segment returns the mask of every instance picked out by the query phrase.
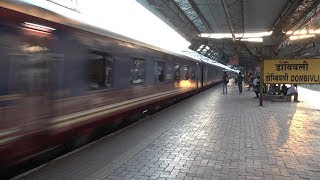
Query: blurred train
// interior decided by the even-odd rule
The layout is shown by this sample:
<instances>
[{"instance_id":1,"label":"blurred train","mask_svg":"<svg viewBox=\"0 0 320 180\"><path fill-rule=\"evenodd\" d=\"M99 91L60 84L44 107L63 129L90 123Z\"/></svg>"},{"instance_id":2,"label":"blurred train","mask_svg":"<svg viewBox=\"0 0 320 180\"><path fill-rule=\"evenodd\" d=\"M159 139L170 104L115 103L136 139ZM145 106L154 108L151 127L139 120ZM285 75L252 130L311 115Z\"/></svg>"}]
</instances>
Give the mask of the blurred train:
<instances>
[{"instance_id":1,"label":"blurred train","mask_svg":"<svg viewBox=\"0 0 320 180\"><path fill-rule=\"evenodd\" d=\"M66 143L76 143L87 140L93 133L106 127L118 125L126 118L147 111L152 111L164 105L168 105L221 82L222 66L203 60L169 52L125 37L78 22L46 10L37 7L22 3L3 0L0 4L0 143L0 165L3 169L28 159L59 145ZM227 71L231 75L237 72Z\"/></svg>"}]
</instances>

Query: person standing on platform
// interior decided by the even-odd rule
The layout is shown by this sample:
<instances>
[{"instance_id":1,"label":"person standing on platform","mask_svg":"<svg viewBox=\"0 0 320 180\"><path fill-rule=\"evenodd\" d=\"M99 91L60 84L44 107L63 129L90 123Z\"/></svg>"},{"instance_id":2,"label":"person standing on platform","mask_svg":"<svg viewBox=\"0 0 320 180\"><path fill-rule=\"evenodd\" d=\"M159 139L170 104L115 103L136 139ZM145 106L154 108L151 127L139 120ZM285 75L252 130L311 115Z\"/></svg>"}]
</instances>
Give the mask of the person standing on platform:
<instances>
[{"instance_id":1,"label":"person standing on platform","mask_svg":"<svg viewBox=\"0 0 320 180\"><path fill-rule=\"evenodd\" d=\"M250 91L250 88L255 86L253 84L254 76L250 73L248 76L248 86L249 84L247 91Z\"/></svg>"},{"instance_id":2,"label":"person standing on platform","mask_svg":"<svg viewBox=\"0 0 320 180\"><path fill-rule=\"evenodd\" d=\"M227 85L229 81L229 80L228 76L226 72L223 72L222 80L223 90L223 94L227 94Z\"/></svg>"},{"instance_id":3,"label":"person standing on platform","mask_svg":"<svg viewBox=\"0 0 320 180\"><path fill-rule=\"evenodd\" d=\"M287 91L288 89L286 85L284 84L283 83L281 90L282 94L286 96L287 95Z\"/></svg>"},{"instance_id":4,"label":"person standing on platform","mask_svg":"<svg viewBox=\"0 0 320 180\"><path fill-rule=\"evenodd\" d=\"M244 77L243 77L241 72L240 71L237 77L237 82L239 89L239 94L242 93L242 86Z\"/></svg>"},{"instance_id":5,"label":"person standing on platform","mask_svg":"<svg viewBox=\"0 0 320 180\"><path fill-rule=\"evenodd\" d=\"M260 89L259 76L256 76L253 81L253 90L255 91L256 97L254 98L259 98L260 96L259 97Z\"/></svg>"}]
</instances>

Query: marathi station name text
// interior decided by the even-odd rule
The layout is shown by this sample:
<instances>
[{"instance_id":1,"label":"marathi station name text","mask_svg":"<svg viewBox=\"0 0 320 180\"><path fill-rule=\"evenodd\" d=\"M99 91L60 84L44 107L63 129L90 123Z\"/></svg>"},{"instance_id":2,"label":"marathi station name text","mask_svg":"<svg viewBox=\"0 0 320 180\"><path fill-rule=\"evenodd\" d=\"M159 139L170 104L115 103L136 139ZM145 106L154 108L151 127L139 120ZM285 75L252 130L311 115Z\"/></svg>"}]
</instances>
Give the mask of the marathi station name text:
<instances>
[{"instance_id":1,"label":"marathi station name text","mask_svg":"<svg viewBox=\"0 0 320 180\"><path fill-rule=\"evenodd\" d=\"M306 82L311 82L316 83L314 82L320 83L320 75L290 75L290 81L293 82L301 83ZM276 75L273 73L268 73L266 76L266 82L271 82L275 81L280 82L288 82L289 80L289 76L286 72L284 75Z\"/></svg>"},{"instance_id":2,"label":"marathi station name text","mask_svg":"<svg viewBox=\"0 0 320 180\"><path fill-rule=\"evenodd\" d=\"M276 71L285 71L289 70L291 71L293 70L308 71L308 63L305 61L304 60L302 64L289 64L289 62L287 61L279 61L280 64L275 64L276 68Z\"/></svg>"}]
</instances>

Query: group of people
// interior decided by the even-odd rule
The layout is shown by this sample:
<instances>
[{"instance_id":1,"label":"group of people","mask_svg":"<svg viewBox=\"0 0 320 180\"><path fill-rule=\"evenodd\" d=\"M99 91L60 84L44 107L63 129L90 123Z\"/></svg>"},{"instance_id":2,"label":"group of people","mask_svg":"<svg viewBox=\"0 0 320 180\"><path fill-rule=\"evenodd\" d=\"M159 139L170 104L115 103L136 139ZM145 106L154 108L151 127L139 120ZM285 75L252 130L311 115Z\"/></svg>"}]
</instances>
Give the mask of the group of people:
<instances>
[{"instance_id":1,"label":"group of people","mask_svg":"<svg viewBox=\"0 0 320 180\"><path fill-rule=\"evenodd\" d=\"M297 84L294 84L289 87L289 88L285 85L287 84L283 84L281 88L281 93L286 96L294 96L294 102L299 102L298 97L298 95Z\"/></svg>"},{"instance_id":2,"label":"group of people","mask_svg":"<svg viewBox=\"0 0 320 180\"><path fill-rule=\"evenodd\" d=\"M235 80L235 81L238 86L239 90L239 94L241 94L243 90L243 85L244 77L240 71L238 75ZM227 83L229 82L229 78L226 72L224 72L222 77L223 87L223 94L227 94ZM257 77L252 79L253 87L256 93L256 96L259 97L259 78ZM250 90L251 83L250 82L249 89Z\"/></svg>"},{"instance_id":3,"label":"group of people","mask_svg":"<svg viewBox=\"0 0 320 180\"><path fill-rule=\"evenodd\" d=\"M249 83L248 90L249 92L252 86L256 96L255 98L259 98L260 96L260 86L259 75L254 76L251 74L249 74L249 78L248 85ZM299 102L298 100L298 96L297 85L291 85L288 89L285 83L282 87L282 91L285 96L294 96L294 100L295 102ZM242 92L243 87L242 87L244 79L244 77L240 71L238 75L235 80L235 81L238 86L239 90L239 94L243 93ZM229 78L226 72L224 72L222 77L223 93L223 94L227 94L227 85L229 81Z\"/></svg>"}]
</instances>

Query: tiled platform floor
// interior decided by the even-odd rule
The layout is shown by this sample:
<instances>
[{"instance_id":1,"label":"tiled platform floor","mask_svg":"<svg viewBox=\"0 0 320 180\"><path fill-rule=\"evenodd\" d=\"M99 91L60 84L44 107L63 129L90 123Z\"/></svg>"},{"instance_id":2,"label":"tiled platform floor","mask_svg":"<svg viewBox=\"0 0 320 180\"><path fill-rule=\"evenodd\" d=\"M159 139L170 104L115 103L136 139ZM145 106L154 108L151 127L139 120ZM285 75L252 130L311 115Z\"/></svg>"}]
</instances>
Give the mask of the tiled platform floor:
<instances>
[{"instance_id":1,"label":"tiled platform floor","mask_svg":"<svg viewBox=\"0 0 320 180\"><path fill-rule=\"evenodd\" d=\"M177 104L122 131L90 145L79 151L51 163L24 178L29 179L172 179L320 179L320 106L314 105L318 102L310 100L320 97L318 92L311 96L309 91L300 90L300 103L288 102L265 102L263 107L259 107L258 99L252 98L255 96L253 92L244 90L243 94L238 94L236 86L230 83L228 95L224 95L220 86L208 90Z\"/></svg>"}]
</instances>

